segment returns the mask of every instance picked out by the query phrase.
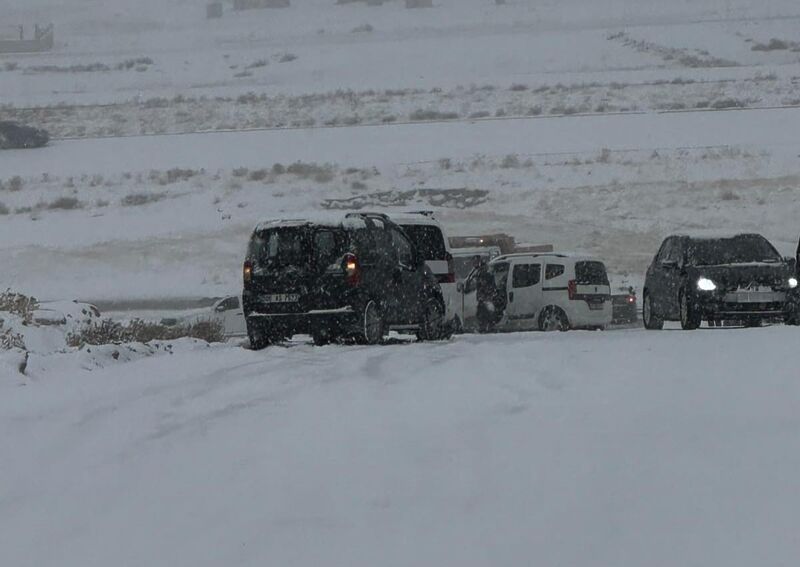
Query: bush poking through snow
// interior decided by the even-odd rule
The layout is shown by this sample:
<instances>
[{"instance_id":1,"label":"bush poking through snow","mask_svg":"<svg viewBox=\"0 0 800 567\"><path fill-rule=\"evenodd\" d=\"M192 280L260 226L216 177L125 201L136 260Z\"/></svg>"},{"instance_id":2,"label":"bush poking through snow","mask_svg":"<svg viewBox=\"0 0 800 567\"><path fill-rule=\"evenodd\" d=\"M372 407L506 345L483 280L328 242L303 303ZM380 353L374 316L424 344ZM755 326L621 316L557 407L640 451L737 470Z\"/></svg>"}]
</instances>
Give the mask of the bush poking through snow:
<instances>
[{"instance_id":1,"label":"bush poking through snow","mask_svg":"<svg viewBox=\"0 0 800 567\"><path fill-rule=\"evenodd\" d=\"M49 210L73 210L82 208L82 205L78 199L74 197L61 197L47 204L46 207Z\"/></svg>"},{"instance_id":2,"label":"bush poking through snow","mask_svg":"<svg viewBox=\"0 0 800 567\"><path fill-rule=\"evenodd\" d=\"M11 289L8 289L4 292L0 293L0 312L5 312L13 314L22 318L25 323L30 323L32 320L33 313L38 307L38 302L35 298L11 291Z\"/></svg>"},{"instance_id":3,"label":"bush poking through snow","mask_svg":"<svg viewBox=\"0 0 800 567\"><path fill-rule=\"evenodd\" d=\"M0 215L8 215L10 212L9 208L4 204L1 201L0 204Z\"/></svg>"},{"instance_id":4,"label":"bush poking through snow","mask_svg":"<svg viewBox=\"0 0 800 567\"><path fill-rule=\"evenodd\" d=\"M100 324L86 328L77 333L70 334L67 338L67 344L72 347L81 347L85 345L97 345L131 343L148 343L152 341L162 341L175 340L181 338L193 338L210 342L224 342L224 330L220 322L212 321L201 321L185 325L169 326L136 319L124 324L105 318Z\"/></svg>"},{"instance_id":5,"label":"bush poking through snow","mask_svg":"<svg viewBox=\"0 0 800 567\"><path fill-rule=\"evenodd\" d=\"M429 110L419 109L412 112L409 117L410 121L425 121L448 120L455 120L459 118L459 114L455 112L442 112L435 110Z\"/></svg>"},{"instance_id":6,"label":"bush poking through snow","mask_svg":"<svg viewBox=\"0 0 800 567\"><path fill-rule=\"evenodd\" d=\"M14 332L10 329L3 329L2 324L0 324L0 350L8 350L15 349L26 350L26 346L24 342L24 338L19 334Z\"/></svg>"},{"instance_id":7,"label":"bush poking through snow","mask_svg":"<svg viewBox=\"0 0 800 567\"><path fill-rule=\"evenodd\" d=\"M126 196L120 202L122 206L139 206L160 201L165 198L165 193L134 193Z\"/></svg>"}]
</instances>

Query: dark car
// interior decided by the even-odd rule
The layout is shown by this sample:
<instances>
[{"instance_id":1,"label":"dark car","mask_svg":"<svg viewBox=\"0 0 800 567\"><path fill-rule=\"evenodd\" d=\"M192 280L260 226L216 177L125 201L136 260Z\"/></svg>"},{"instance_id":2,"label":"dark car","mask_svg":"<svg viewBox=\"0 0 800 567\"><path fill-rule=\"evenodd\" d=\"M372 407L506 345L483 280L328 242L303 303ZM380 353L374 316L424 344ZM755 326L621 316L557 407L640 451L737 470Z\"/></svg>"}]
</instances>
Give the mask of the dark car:
<instances>
[{"instance_id":1,"label":"dark car","mask_svg":"<svg viewBox=\"0 0 800 567\"><path fill-rule=\"evenodd\" d=\"M441 291L436 279L401 228L384 215L369 213L352 213L333 221L315 222L310 220L276 221L259 225L252 234L243 268L244 284L242 298L249 339L254 350L299 334L311 334L316 344L324 344L337 339L351 339L364 344L376 344L391 329L415 332L422 341L446 337L444 321L445 307Z\"/></svg>"},{"instance_id":2,"label":"dark car","mask_svg":"<svg viewBox=\"0 0 800 567\"><path fill-rule=\"evenodd\" d=\"M664 242L647 271L643 301L643 318L646 329L661 329L665 320L679 320L683 329L696 329L704 319L712 326L732 323L756 326L765 321L790 320L793 315L793 308L788 298L789 292L798 286L790 263L783 258L766 238L757 234L742 234L725 238L694 238L687 236L669 236Z\"/></svg>"},{"instance_id":3,"label":"dark car","mask_svg":"<svg viewBox=\"0 0 800 567\"><path fill-rule=\"evenodd\" d=\"M631 286L625 288L620 288L617 293L612 293L611 299L612 303L612 319L611 323L614 325L626 325L638 322L638 303L635 289Z\"/></svg>"},{"instance_id":4,"label":"dark car","mask_svg":"<svg viewBox=\"0 0 800 567\"><path fill-rule=\"evenodd\" d=\"M44 146L49 142L49 135L47 131L40 129L22 125L15 122L5 121L0 121L0 149L21 149L36 148Z\"/></svg>"}]
</instances>

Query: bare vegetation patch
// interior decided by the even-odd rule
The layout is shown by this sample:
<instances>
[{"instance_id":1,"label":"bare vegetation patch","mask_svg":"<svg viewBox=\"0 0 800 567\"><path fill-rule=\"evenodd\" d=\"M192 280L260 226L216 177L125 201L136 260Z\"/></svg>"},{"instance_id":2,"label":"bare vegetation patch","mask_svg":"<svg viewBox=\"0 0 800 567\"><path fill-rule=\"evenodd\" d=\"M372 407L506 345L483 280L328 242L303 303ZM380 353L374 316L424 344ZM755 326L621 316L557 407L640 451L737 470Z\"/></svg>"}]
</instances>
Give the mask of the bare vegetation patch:
<instances>
[{"instance_id":1,"label":"bare vegetation patch","mask_svg":"<svg viewBox=\"0 0 800 567\"><path fill-rule=\"evenodd\" d=\"M75 197L61 197L51 202L46 204L43 208L50 210L74 210L79 209L83 207L82 203Z\"/></svg>"},{"instance_id":2,"label":"bare vegetation patch","mask_svg":"<svg viewBox=\"0 0 800 567\"><path fill-rule=\"evenodd\" d=\"M444 112L436 110L431 110L419 109L412 112L409 117L409 121L427 121L450 120L454 120L460 117L458 113L454 112Z\"/></svg>"},{"instance_id":3,"label":"bare vegetation patch","mask_svg":"<svg viewBox=\"0 0 800 567\"><path fill-rule=\"evenodd\" d=\"M215 321L201 321L185 325L169 326L137 319L125 324L105 319L97 325L83 329L79 332L68 335L67 344L72 347L81 347L87 345L100 345L130 343L148 343L154 341L167 341L182 338L193 338L203 340L207 342L224 342L224 331L221 324Z\"/></svg>"},{"instance_id":4,"label":"bare vegetation patch","mask_svg":"<svg viewBox=\"0 0 800 567\"><path fill-rule=\"evenodd\" d=\"M126 196L120 201L120 204L127 207L140 206L160 201L167 197L165 193L145 193L141 192L139 193L133 193Z\"/></svg>"},{"instance_id":5,"label":"bare vegetation patch","mask_svg":"<svg viewBox=\"0 0 800 567\"><path fill-rule=\"evenodd\" d=\"M38 301L33 297L12 291L10 288L5 291L0 293L0 312L5 312L13 314L23 319L24 322L29 323L32 321L33 313L39 306Z\"/></svg>"}]
</instances>

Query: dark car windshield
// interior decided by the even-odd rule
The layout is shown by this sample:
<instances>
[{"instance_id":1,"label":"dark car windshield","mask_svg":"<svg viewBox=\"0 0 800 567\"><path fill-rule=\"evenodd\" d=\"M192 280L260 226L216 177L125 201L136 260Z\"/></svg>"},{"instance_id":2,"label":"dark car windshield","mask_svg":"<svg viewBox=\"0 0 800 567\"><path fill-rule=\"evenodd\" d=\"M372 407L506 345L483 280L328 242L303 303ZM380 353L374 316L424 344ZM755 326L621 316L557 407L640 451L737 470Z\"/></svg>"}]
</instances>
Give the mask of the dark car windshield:
<instances>
[{"instance_id":1,"label":"dark car windshield","mask_svg":"<svg viewBox=\"0 0 800 567\"><path fill-rule=\"evenodd\" d=\"M690 265L704 266L713 265L736 264L770 262L781 262L781 256L777 251L765 238L758 236L740 236L731 238L692 240L688 248L687 260Z\"/></svg>"},{"instance_id":2,"label":"dark car windshield","mask_svg":"<svg viewBox=\"0 0 800 567\"><path fill-rule=\"evenodd\" d=\"M403 230L411 240L415 246L419 254L426 260L446 260L446 249L443 235L440 229L436 226L424 225L402 225Z\"/></svg>"}]
</instances>

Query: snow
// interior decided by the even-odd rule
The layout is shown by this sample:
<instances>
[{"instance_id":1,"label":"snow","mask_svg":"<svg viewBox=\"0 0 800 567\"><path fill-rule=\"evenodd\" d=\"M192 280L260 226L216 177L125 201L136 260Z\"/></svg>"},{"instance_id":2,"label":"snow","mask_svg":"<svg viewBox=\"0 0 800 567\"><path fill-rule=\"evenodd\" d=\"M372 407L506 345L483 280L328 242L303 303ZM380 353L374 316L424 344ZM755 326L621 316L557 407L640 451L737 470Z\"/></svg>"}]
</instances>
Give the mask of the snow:
<instances>
[{"instance_id":1,"label":"snow","mask_svg":"<svg viewBox=\"0 0 800 567\"><path fill-rule=\"evenodd\" d=\"M534 563L552 565L788 565L800 554L796 536L799 392L795 360L796 328L746 330L524 334L463 337L445 344L393 344L372 348L296 344L256 353L232 345L164 355L91 371L58 366L0 380L0 502L0 563L17 566L170 565L514 565Z\"/></svg>"},{"instance_id":2,"label":"snow","mask_svg":"<svg viewBox=\"0 0 800 567\"><path fill-rule=\"evenodd\" d=\"M234 342L212 346L196 340L70 348L65 333L79 323L73 298L110 305L113 318L197 316L204 299L238 293L247 237L265 219L341 217L349 210L433 210L450 235L499 233L604 260L615 285L641 286L642 275L665 235L762 232L787 256L797 247L800 64L797 1L519 0L498 7L488 0L437 0L431 9L407 11L399 0L376 7L323 0L297 0L286 10L252 10L206 21L203 4L184 0L0 1L4 23L55 23L57 49L47 54L0 55L0 117L49 126L57 139L41 151L0 151L0 285L56 302L42 307L74 315L66 327L37 327L3 313L4 326L24 335L28 350L0 351L0 565L17 567L137 565L398 565L708 565L777 567L797 563L800 390L797 379L798 328L585 332L460 336L448 343L410 344L395 337L378 347L313 346L302 340L255 353ZM787 49L762 49L775 38ZM284 171L300 161L306 173Z\"/></svg>"}]
</instances>

